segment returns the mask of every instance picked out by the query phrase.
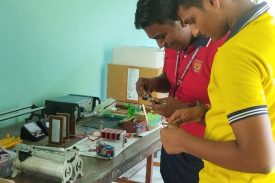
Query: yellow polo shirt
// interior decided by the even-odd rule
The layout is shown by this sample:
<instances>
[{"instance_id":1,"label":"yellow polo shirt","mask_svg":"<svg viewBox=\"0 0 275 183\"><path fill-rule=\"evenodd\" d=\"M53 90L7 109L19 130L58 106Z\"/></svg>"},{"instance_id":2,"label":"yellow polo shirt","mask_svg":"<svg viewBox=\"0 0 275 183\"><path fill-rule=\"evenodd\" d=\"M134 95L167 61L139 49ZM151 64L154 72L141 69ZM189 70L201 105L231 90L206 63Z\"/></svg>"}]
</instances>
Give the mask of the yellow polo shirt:
<instances>
[{"instance_id":1,"label":"yellow polo shirt","mask_svg":"<svg viewBox=\"0 0 275 183\"><path fill-rule=\"evenodd\" d=\"M206 127L205 138L217 141L226 141L235 139L232 129L230 125L232 123L250 116L264 114L269 114L271 119L273 136L275 140L275 20L269 13L265 12L247 25L224 44L217 52L213 66L208 91L212 107L206 116ZM200 173L200 183L275 183L275 169L272 173L266 174L260 174L246 173L228 170L204 160L204 168Z\"/></svg>"}]
</instances>

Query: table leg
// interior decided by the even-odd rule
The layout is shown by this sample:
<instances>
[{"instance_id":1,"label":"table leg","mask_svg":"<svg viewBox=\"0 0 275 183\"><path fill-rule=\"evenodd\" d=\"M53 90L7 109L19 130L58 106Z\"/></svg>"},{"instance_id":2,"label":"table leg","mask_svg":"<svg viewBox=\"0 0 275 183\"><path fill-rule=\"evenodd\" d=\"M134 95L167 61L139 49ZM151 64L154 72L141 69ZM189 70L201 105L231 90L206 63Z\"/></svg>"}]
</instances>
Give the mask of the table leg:
<instances>
[{"instance_id":1,"label":"table leg","mask_svg":"<svg viewBox=\"0 0 275 183\"><path fill-rule=\"evenodd\" d=\"M152 154L147 157L146 172L146 178L145 183L151 183L152 181L153 164L153 154Z\"/></svg>"}]
</instances>

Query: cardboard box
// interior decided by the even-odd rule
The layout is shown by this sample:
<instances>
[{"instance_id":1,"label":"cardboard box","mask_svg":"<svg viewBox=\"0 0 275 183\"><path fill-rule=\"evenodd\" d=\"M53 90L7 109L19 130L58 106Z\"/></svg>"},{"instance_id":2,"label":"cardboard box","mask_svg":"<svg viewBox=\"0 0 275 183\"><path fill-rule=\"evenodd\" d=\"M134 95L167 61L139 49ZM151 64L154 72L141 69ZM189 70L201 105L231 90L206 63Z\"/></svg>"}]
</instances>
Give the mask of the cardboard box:
<instances>
[{"instance_id":1,"label":"cardboard box","mask_svg":"<svg viewBox=\"0 0 275 183\"><path fill-rule=\"evenodd\" d=\"M149 104L149 102L145 101L140 98L137 99L139 100L133 100L129 94L129 90L132 90L133 93L136 90L134 81L132 81L132 85L133 86L129 87L129 80L131 76L131 71L138 71L139 75L139 77L145 77L149 78L159 76L162 72L162 68L150 68L133 66L121 65L113 64L109 64L108 67L107 91L107 97L115 99L119 101L136 103L140 103ZM158 98L162 98L167 96L167 94L153 92L152 94L153 96Z\"/></svg>"}]
</instances>

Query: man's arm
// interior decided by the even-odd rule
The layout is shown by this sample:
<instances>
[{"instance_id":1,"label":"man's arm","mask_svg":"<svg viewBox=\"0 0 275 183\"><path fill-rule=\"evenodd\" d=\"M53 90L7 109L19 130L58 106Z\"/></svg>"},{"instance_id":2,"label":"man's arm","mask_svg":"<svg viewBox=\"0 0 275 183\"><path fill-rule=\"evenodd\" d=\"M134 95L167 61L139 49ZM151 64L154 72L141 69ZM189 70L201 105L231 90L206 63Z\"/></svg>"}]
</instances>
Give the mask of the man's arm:
<instances>
[{"instance_id":1,"label":"man's arm","mask_svg":"<svg viewBox=\"0 0 275 183\"><path fill-rule=\"evenodd\" d=\"M275 167L275 145L273 139L270 120L268 115L257 115L236 122L231 125L237 140L227 141L216 141L198 138L178 128L171 129L165 128L161 130L161 137L164 147L168 153L173 153L186 152L228 169L245 172L256 173L268 173Z\"/></svg>"},{"instance_id":2,"label":"man's arm","mask_svg":"<svg viewBox=\"0 0 275 183\"><path fill-rule=\"evenodd\" d=\"M162 73L157 77L152 78L152 85L153 85L155 90L153 91L164 93L169 92L170 88L170 85L168 80L165 74L166 73Z\"/></svg>"},{"instance_id":3,"label":"man's arm","mask_svg":"<svg viewBox=\"0 0 275 183\"><path fill-rule=\"evenodd\" d=\"M159 99L160 103L152 102L152 107L153 111L166 117L170 117L174 112L175 111L181 109L186 109L188 106L188 104L183 102L180 100L170 96L170 97L163 98ZM189 111L187 112L188 117L192 118L188 120L194 120L198 119L197 117L199 116L201 111L199 110L198 109L197 113L193 111L193 112L188 113Z\"/></svg>"}]
</instances>

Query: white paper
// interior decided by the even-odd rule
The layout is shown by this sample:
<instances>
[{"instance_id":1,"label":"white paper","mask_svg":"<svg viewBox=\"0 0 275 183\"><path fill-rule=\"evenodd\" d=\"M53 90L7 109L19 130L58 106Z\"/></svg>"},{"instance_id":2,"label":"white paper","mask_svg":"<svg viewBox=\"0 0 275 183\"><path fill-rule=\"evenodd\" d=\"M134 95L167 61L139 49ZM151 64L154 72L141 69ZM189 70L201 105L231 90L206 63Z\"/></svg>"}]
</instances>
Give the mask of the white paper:
<instances>
[{"instance_id":1,"label":"white paper","mask_svg":"<svg viewBox=\"0 0 275 183\"><path fill-rule=\"evenodd\" d=\"M29 123L28 123L24 125L27 130L32 133L39 131L40 131L42 130L38 127L40 126L38 126L33 122Z\"/></svg>"},{"instance_id":2,"label":"white paper","mask_svg":"<svg viewBox=\"0 0 275 183\"><path fill-rule=\"evenodd\" d=\"M52 122L52 132L51 136L52 134L51 138L52 142L57 142L57 144L60 140L60 135L61 121L59 120L53 119Z\"/></svg>"},{"instance_id":3,"label":"white paper","mask_svg":"<svg viewBox=\"0 0 275 183\"><path fill-rule=\"evenodd\" d=\"M129 100L133 100L138 101L138 95L136 89L136 83L139 77L139 69L135 69L129 68L128 71L127 88L127 99Z\"/></svg>"}]
</instances>

